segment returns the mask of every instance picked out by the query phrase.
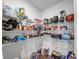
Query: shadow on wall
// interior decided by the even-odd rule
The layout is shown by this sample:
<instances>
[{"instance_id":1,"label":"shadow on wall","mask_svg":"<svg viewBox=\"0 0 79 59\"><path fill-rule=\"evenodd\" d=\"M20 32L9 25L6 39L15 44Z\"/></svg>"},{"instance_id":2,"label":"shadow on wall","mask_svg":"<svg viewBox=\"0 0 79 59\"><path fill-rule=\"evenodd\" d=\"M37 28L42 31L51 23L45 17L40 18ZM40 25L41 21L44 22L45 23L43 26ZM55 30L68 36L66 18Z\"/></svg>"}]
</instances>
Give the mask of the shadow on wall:
<instances>
[{"instance_id":1,"label":"shadow on wall","mask_svg":"<svg viewBox=\"0 0 79 59\"><path fill-rule=\"evenodd\" d=\"M4 59L10 59L19 58L20 59L21 57L22 45L15 43L14 43L10 45L3 46L2 51L3 49L3 55Z\"/></svg>"}]
</instances>

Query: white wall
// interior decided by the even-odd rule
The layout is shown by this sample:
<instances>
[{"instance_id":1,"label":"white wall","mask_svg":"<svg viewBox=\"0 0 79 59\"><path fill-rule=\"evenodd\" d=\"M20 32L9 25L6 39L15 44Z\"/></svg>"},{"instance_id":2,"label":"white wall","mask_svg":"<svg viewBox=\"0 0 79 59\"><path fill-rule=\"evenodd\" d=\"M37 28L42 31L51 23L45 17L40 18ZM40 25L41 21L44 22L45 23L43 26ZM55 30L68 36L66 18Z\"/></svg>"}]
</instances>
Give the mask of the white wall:
<instances>
[{"instance_id":1,"label":"white wall","mask_svg":"<svg viewBox=\"0 0 79 59\"><path fill-rule=\"evenodd\" d=\"M41 18L41 19L48 18L52 18L54 16L59 16L60 18L60 12L61 10L65 10L67 14L67 15L73 13L74 13L74 6L73 2L74 4L73 0L62 0L64 1L60 2L57 4L46 9L47 10L42 11ZM59 40L55 42L55 45L52 41L52 45L53 49L57 47L55 47L57 43L57 46L58 44L57 51L58 51L62 53L63 54L67 54L69 50L72 50L73 52L74 48L74 41L69 41L71 42L65 41L61 41ZM74 31L74 23L66 23L66 24L68 27L71 33L72 32ZM58 23L57 25L59 25ZM71 28L72 28L72 29L71 30ZM57 32L58 32L58 31L57 30ZM60 34L60 31L59 32Z\"/></svg>"},{"instance_id":2,"label":"white wall","mask_svg":"<svg viewBox=\"0 0 79 59\"><path fill-rule=\"evenodd\" d=\"M21 43L11 43L13 44L9 44L2 47L2 50L4 59L12 59L17 58L21 59L21 57L22 45Z\"/></svg>"},{"instance_id":3,"label":"white wall","mask_svg":"<svg viewBox=\"0 0 79 59\"><path fill-rule=\"evenodd\" d=\"M35 8L33 5L30 4L27 0L3 0L3 2L5 5L7 5L13 8L13 9L17 7L24 7L26 11L26 14L28 16L29 19L32 19L32 20L36 18L40 18L40 12L39 9ZM4 59L12 59L18 57L18 56L15 56L17 52L19 56L21 55L20 52L22 53L22 55L25 55L26 56L24 53L27 53L25 52L23 53L23 51L20 49L20 46L19 49L17 48L14 49L14 50L12 48L9 48L9 46L6 46L3 48L3 56L4 56ZM6 35L10 36L12 38L15 37L16 35L22 35L23 33L27 31L16 31L17 30L9 31L9 32L5 32L5 31L3 31L3 36ZM28 46L28 49L27 51L29 56L34 50L32 47L34 46L32 44L34 43L32 41L29 44L24 44ZM9 52L10 49L12 49L11 51L11 53L8 53L12 55L10 56L7 53ZM18 47L17 45L15 47ZM14 52L16 50L16 53ZM6 48L6 47L8 47ZM19 52L19 51L21 51ZM12 56L14 56L12 57ZM19 45L19 44L18 44ZM11 45L12 46L12 45ZM20 50L19 49L20 49ZM13 50L13 51L12 51ZM18 50L18 51L17 51ZM20 55L19 55L20 54ZM23 57L22 58L23 58Z\"/></svg>"},{"instance_id":4,"label":"white wall","mask_svg":"<svg viewBox=\"0 0 79 59\"><path fill-rule=\"evenodd\" d=\"M50 18L57 15L60 16L60 14L59 14L61 10L65 10L67 14L72 13L73 13L74 9L74 7L73 0L63 0L63 1L58 3L58 4L55 5L50 7L47 9L43 11L42 12L41 17L42 19L46 18Z\"/></svg>"},{"instance_id":5,"label":"white wall","mask_svg":"<svg viewBox=\"0 0 79 59\"><path fill-rule=\"evenodd\" d=\"M28 17L28 18L32 19L36 18L40 18L40 13L39 9L36 8L32 5L26 0L3 0L3 3L6 5L8 5L14 9L14 8L19 7L24 7L26 11L25 12Z\"/></svg>"}]
</instances>

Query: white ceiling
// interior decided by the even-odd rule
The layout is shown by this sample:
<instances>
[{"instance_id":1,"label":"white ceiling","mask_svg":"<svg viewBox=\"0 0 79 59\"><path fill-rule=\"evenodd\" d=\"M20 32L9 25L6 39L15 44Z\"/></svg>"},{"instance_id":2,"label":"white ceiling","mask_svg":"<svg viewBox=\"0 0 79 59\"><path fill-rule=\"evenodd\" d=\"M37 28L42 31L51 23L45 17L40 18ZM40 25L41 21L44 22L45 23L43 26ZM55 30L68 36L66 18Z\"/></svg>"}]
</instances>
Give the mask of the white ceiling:
<instances>
[{"instance_id":1,"label":"white ceiling","mask_svg":"<svg viewBox=\"0 0 79 59\"><path fill-rule=\"evenodd\" d=\"M40 10L42 10L40 11L44 10L49 7L58 3L59 2L63 1L61 0L28 0L29 2Z\"/></svg>"}]
</instances>

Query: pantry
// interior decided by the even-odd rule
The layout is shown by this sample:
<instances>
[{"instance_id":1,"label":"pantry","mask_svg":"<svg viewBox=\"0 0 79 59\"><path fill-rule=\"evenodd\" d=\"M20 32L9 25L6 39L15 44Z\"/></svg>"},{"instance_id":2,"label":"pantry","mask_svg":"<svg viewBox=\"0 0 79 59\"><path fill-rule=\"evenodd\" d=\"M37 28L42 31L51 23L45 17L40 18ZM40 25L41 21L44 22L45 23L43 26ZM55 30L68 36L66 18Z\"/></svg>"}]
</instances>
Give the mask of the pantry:
<instances>
[{"instance_id":1,"label":"pantry","mask_svg":"<svg viewBox=\"0 0 79 59\"><path fill-rule=\"evenodd\" d=\"M3 5L2 9L3 13L2 22L2 42L3 58L6 59L76 59L75 44L74 46L75 38L75 27L74 29L75 20L76 20L74 16L75 16L74 11L74 0L12 0L3 0Z\"/></svg>"}]
</instances>

